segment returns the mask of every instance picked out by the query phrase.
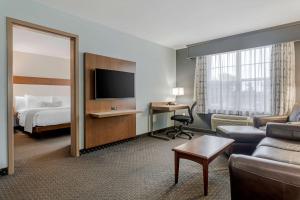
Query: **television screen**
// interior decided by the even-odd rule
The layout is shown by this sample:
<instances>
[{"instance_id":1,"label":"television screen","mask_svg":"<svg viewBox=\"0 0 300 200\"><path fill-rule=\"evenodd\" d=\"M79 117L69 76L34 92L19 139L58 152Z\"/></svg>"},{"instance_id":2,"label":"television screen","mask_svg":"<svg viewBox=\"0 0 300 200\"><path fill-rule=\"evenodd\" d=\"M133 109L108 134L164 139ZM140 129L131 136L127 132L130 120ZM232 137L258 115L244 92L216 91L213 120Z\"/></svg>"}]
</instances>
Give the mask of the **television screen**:
<instances>
[{"instance_id":1,"label":"television screen","mask_svg":"<svg viewBox=\"0 0 300 200\"><path fill-rule=\"evenodd\" d=\"M134 73L125 72L117 71L102 69L96 69L95 72L95 99L108 98L131 98L135 96L134 77Z\"/></svg>"}]
</instances>

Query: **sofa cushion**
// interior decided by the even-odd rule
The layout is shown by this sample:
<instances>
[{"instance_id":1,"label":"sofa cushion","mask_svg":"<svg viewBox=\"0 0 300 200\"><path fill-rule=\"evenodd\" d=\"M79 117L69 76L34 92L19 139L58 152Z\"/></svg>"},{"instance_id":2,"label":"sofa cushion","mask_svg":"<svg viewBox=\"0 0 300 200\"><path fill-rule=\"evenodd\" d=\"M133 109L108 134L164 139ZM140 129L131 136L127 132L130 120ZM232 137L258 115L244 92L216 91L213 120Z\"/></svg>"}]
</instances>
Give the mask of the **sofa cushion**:
<instances>
[{"instance_id":1,"label":"sofa cushion","mask_svg":"<svg viewBox=\"0 0 300 200\"><path fill-rule=\"evenodd\" d=\"M250 126L218 126L217 128L217 132L219 136L231 138L235 140L235 142L244 143L257 143L261 141L265 136L265 132L254 127Z\"/></svg>"},{"instance_id":2,"label":"sofa cushion","mask_svg":"<svg viewBox=\"0 0 300 200\"><path fill-rule=\"evenodd\" d=\"M289 121L291 122L295 122L300 121L300 104L295 104L292 110L292 112L289 116Z\"/></svg>"},{"instance_id":3,"label":"sofa cushion","mask_svg":"<svg viewBox=\"0 0 300 200\"><path fill-rule=\"evenodd\" d=\"M285 140L273 138L267 137L263 139L262 139L260 143L256 146L258 147L262 146L266 146L271 147L278 148L291 151L295 151L300 152L300 141Z\"/></svg>"},{"instance_id":4,"label":"sofa cushion","mask_svg":"<svg viewBox=\"0 0 300 200\"><path fill-rule=\"evenodd\" d=\"M299 125L291 124L273 123L268 123L267 127L266 136L268 137L284 139L285 140L300 141L300 127Z\"/></svg>"},{"instance_id":5,"label":"sofa cushion","mask_svg":"<svg viewBox=\"0 0 300 200\"><path fill-rule=\"evenodd\" d=\"M259 146L255 151L252 156L260 158L262 158L286 163L300 165L300 152L298 151L291 151L283 149L267 146Z\"/></svg>"}]
</instances>

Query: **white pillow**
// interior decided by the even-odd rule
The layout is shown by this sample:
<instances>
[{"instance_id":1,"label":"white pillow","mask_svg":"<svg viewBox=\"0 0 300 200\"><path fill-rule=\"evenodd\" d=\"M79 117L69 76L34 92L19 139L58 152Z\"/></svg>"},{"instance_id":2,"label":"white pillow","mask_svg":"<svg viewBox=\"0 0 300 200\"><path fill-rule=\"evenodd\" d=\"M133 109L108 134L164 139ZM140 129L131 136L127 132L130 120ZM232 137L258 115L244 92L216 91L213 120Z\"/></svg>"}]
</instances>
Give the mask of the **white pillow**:
<instances>
[{"instance_id":1,"label":"white pillow","mask_svg":"<svg viewBox=\"0 0 300 200\"><path fill-rule=\"evenodd\" d=\"M26 108L38 108L42 107L42 102L45 102L52 103L52 97L50 96L37 96L25 95Z\"/></svg>"},{"instance_id":2,"label":"white pillow","mask_svg":"<svg viewBox=\"0 0 300 200\"><path fill-rule=\"evenodd\" d=\"M53 96L53 102L62 102L62 105L60 106L68 107L66 106L70 106L71 103L70 96Z\"/></svg>"},{"instance_id":3,"label":"white pillow","mask_svg":"<svg viewBox=\"0 0 300 200\"><path fill-rule=\"evenodd\" d=\"M40 107L61 107L62 105L62 101L48 102L43 102L45 101L41 102L40 103Z\"/></svg>"},{"instance_id":4,"label":"white pillow","mask_svg":"<svg viewBox=\"0 0 300 200\"><path fill-rule=\"evenodd\" d=\"M26 106L25 97L23 96L15 96L15 110L18 111L26 108Z\"/></svg>"}]
</instances>

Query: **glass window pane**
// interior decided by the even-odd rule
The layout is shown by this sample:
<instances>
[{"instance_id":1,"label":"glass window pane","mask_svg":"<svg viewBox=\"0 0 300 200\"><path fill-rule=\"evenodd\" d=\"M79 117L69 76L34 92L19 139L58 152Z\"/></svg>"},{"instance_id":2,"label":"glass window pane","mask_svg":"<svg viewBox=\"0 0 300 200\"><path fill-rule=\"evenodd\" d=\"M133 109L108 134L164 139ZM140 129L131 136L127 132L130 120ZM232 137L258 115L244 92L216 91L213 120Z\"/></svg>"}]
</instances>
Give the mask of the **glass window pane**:
<instances>
[{"instance_id":1,"label":"glass window pane","mask_svg":"<svg viewBox=\"0 0 300 200\"><path fill-rule=\"evenodd\" d=\"M207 98L207 105L208 109L220 112L238 113L242 112L261 113L269 114L270 110L271 90L270 88L271 60L271 46L262 47L237 51L225 53L217 54L209 57L210 59L207 71L210 78L207 84L207 89L208 93Z\"/></svg>"}]
</instances>

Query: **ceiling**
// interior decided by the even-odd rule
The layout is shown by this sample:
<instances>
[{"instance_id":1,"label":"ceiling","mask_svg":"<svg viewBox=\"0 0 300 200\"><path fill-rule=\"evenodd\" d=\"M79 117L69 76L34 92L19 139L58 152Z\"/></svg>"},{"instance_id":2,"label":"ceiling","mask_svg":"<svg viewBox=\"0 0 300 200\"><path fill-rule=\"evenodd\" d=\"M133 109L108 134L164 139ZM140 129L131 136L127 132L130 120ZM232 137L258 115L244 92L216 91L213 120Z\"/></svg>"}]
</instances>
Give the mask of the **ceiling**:
<instances>
[{"instance_id":1,"label":"ceiling","mask_svg":"<svg viewBox=\"0 0 300 200\"><path fill-rule=\"evenodd\" d=\"M98 23L129 34L175 49L184 48L185 45L237 34L269 27L300 20L300 0L91 0L87 1L79 0L35 0L42 3L66 12Z\"/></svg>"},{"instance_id":2,"label":"ceiling","mask_svg":"<svg viewBox=\"0 0 300 200\"><path fill-rule=\"evenodd\" d=\"M69 59L70 57L70 39L56 35L27 28L19 26L14 26L13 33L13 50L16 51L29 53L42 55L55 57Z\"/></svg>"}]
</instances>

